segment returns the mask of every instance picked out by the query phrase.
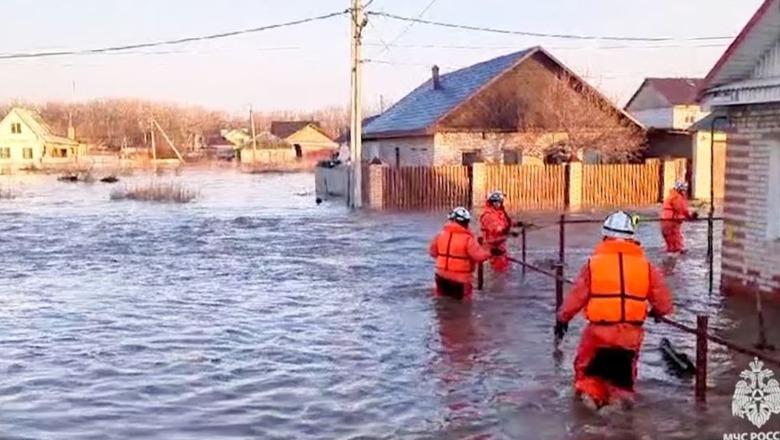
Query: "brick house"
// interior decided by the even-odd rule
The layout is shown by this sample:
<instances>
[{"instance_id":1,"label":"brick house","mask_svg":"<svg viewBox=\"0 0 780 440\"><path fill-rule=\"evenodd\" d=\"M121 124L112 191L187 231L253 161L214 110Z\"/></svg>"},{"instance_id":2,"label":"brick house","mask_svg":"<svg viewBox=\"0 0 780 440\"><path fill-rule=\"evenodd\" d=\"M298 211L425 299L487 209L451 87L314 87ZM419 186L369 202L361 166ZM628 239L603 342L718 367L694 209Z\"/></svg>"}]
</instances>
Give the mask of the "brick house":
<instances>
[{"instance_id":1,"label":"brick house","mask_svg":"<svg viewBox=\"0 0 780 440\"><path fill-rule=\"evenodd\" d=\"M475 162L538 163L556 146L566 142L566 135L553 131L531 134L520 125L523 116L536 113L541 105L538 90L554 83L562 83L561 77L571 78L570 88L580 95L597 96L602 109L610 109L621 121L644 134L644 127L619 108L539 46L479 63L441 76L438 67L433 66L431 78L367 124L363 131L363 148L365 161L377 159L392 166L471 164ZM589 154L579 150L578 160L590 161Z\"/></svg>"},{"instance_id":2,"label":"brick house","mask_svg":"<svg viewBox=\"0 0 780 440\"><path fill-rule=\"evenodd\" d=\"M722 290L727 294L753 294L757 290L780 300L780 265L777 260L780 253L780 0L766 0L725 52L706 77L700 97L703 104L711 106L714 113L728 118L728 126L725 173L724 234L722 257Z\"/></svg>"}]
</instances>

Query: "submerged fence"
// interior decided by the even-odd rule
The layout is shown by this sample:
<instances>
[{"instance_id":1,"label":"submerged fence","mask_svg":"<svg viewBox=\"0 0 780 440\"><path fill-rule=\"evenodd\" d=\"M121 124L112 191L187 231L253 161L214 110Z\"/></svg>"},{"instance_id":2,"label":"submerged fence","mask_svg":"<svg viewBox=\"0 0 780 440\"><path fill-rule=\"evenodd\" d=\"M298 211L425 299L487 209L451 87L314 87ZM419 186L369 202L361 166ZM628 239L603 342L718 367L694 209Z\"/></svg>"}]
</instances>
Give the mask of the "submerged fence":
<instances>
[{"instance_id":1,"label":"submerged fence","mask_svg":"<svg viewBox=\"0 0 780 440\"><path fill-rule=\"evenodd\" d=\"M660 202L676 180L685 178L686 160L663 161L652 159L642 164L601 164L595 165L576 163L561 165L519 165L489 164L429 166L391 167L384 165L364 166L364 204L373 209L406 210L436 210L449 209L458 205L472 207L484 200L491 191L499 189L507 194L506 205L509 210L552 210L638 206L644 206Z\"/></svg>"},{"instance_id":2,"label":"submerged fence","mask_svg":"<svg viewBox=\"0 0 780 440\"><path fill-rule=\"evenodd\" d=\"M769 355L762 350L772 347L767 343L764 327L764 321L761 307L760 296L757 296L757 310L759 325L758 341L754 348L745 346L709 333L709 315L697 315L695 328L664 317L660 321L679 330L696 336L695 383L695 401L702 403L706 403L707 366L708 344L710 342L724 346L732 351L755 357L775 366L780 366L780 358ZM564 270L566 258L566 225L587 223L598 224L603 223L604 219L570 219L561 214L557 223L559 230L559 237L558 258L553 272L526 262L527 240L527 232L525 227L521 229L521 254L520 259L510 258L511 261L522 266L523 275L529 270L542 274L554 279L556 284L556 314L562 305L564 296L564 284L573 285L575 281L564 276ZM693 222L708 221L708 250L707 255L709 270L709 292L713 292L713 273L714 251L713 240L714 222L723 220L713 216L710 210L710 215L706 218L688 221ZM484 285L484 266L480 263L477 275L478 279L477 286L480 291ZM656 219L642 219L642 222L660 222Z\"/></svg>"}]
</instances>

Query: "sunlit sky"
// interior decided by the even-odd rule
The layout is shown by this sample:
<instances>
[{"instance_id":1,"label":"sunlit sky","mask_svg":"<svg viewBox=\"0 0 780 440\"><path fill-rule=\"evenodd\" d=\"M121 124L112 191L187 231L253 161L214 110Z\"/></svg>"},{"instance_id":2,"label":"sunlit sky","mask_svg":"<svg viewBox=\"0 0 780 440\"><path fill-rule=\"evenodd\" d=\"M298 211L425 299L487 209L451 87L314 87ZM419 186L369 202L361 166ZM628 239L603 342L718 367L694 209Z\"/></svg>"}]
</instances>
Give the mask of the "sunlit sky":
<instances>
[{"instance_id":1,"label":"sunlit sky","mask_svg":"<svg viewBox=\"0 0 780 440\"><path fill-rule=\"evenodd\" d=\"M373 15L365 32L364 58L375 61L364 63L364 100L367 105L396 101L430 76L430 66L438 63L443 73L476 62L539 44L622 105L646 76L705 76L730 41L689 41L694 37L736 35L759 6L762 0L533 0L374 0L367 10L450 23L528 32L627 37L673 37L674 42L648 43L539 38L478 32L413 24ZM251 105L260 110L283 109L312 109L329 105L344 105L349 100L349 21L345 15L322 21L216 40L130 51L122 54L80 55L45 58L0 60L0 100L20 99L31 101L85 99L105 97L135 97L200 105L241 113ZM63 50L78 50L198 36L275 24L345 10L350 0L0 0L0 54Z\"/></svg>"}]
</instances>

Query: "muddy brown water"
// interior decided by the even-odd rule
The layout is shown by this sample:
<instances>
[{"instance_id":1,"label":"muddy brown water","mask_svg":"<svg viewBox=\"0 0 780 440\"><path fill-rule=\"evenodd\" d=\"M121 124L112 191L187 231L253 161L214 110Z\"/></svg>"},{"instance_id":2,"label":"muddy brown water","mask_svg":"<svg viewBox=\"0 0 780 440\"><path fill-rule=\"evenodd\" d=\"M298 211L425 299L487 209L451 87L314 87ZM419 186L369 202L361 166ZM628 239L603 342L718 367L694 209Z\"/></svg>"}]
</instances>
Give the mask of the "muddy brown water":
<instances>
[{"instance_id":1,"label":"muddy brown water","mask_svg":"<svg viewBox=\"0 0 780 440\"><path fill-rule=\"evenodd\" d=\"M758 431L748 422L731 415L731 399L738 376L751 360L711 344L708 405L702 409L693 404L693 384L667 374L657 347L662 336L693 357L694 338L665 325L650 323L640 367L639 399L634 411L612 416L593 415L573 402L571 362L583 321L576 319L563 343L563 359L557 362L551 350L555 284L547 277L514 269L510 276L496 277L487 271L485 290L468 305L434 300L431 295L432 263L426 253L428 241L441 225L444 214L351 213L339 203L314 204L312 175L251 175L186 172L176 178L202 190L200 201L175 206L109 201L110 184L64 184L52 176L13 177L21 197L0 202L2 264L0 314L0 438L7 439L549 439L721 439L725 433ZM750 304L707 293L706 223L685 226L690 254L680 259L668 279L675 290L676 319L692 325L696 313L709 313L715 333L748 344L755 342L755 322ZM599 238L599 225L568 225L567 274L573 276ZM543 261L557 256L558 231L554 226L528 234L528 259ZM642 226L641 237L653 259L660 262L661 244L656 224ZM770 341L780 345L777 311L769 309ZM780 415L775 415L762 430L780 430ZM519 254L519 240L510 249Z\"/></svg>"}]
</instances>

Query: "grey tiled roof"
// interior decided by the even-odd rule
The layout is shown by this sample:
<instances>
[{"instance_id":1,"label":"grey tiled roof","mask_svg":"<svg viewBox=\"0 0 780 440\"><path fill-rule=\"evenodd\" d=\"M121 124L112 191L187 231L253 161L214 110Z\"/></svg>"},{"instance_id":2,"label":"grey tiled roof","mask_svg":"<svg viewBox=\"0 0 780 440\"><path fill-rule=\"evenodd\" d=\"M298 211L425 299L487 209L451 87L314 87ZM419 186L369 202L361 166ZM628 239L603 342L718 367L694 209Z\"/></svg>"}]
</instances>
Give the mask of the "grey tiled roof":
<instances>
[{"instance_id":1,"label":"grey tiled roof","mask_svg":"<svg viewBox=\"0 0 780 440\"><path fill-rule=\"evenodd\" d=\"M510 68L527 55L539 48L530 48L483 62L449 73L440 75L441 88L433 90L432 79L428 80L366 126L363 132L364 136L371 137L382 133L414 131L427 129L443 116L471 96L490 81Z\"/></svg>"}]
</instances>

